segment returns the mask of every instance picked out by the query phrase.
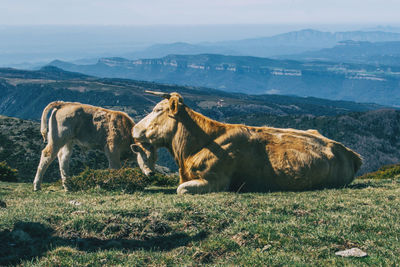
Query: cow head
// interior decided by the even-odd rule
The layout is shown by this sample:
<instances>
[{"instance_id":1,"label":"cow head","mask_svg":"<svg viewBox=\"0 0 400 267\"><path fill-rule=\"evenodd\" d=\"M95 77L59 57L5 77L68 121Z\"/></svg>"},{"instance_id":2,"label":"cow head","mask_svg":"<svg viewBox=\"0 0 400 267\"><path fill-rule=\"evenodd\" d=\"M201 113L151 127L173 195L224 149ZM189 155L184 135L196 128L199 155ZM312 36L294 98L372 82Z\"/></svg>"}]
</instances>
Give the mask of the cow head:
<instances>
[{"instance_id":1,"label":"cow head","mask_svg":"<svg viewBox=\"0 0 400 267\"><path fill-rule=\"evenodd\" d=\"M132 132L133 137L140 142L149 143L157 147L164 146L169 143L172 138L177 126L177 119L184 108L183 99L181 95L177 93L166 93L147 91L145 92L157 95L165 98L154 107L153 111L135 125Z\"/></svg>"},{"instance_id":2,"label":"cow head","mask_svg":"<svg viewBox=\"0 0 400 267\"><path fill-rule=\"evenodd\" d=\"M133 152L137 154L137 161L140 168L144 173L147 176L152 176L154 173L155 168L155 164L157 160L157 156L156 149L151 145L147 143L135 143L130 145L130 147Z\"/></svg>"}]
</instances>

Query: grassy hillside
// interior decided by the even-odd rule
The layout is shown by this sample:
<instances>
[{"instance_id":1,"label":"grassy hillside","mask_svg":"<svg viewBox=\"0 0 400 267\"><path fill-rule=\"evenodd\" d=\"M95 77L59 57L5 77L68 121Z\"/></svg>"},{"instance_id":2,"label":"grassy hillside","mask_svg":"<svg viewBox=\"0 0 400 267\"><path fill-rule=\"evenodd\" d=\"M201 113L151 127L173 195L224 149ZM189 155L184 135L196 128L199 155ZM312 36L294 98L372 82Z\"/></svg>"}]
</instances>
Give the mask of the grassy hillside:
<instances>
[{"instance_id":1,"label":"grassy hillside","mask_svg":"<svg viewBox=\"0 0 400 267\"><path fill-rule=\"evenodd\" d=\"M82 266L105 265L138 266L193 265L256 265L279 266L283 265L298 266L310 265L325 266L333 265L348 266L372 265L377 266L393 266L397 264L400 251L400 203L399 198L400 182L399 178L392 180L360 180L343 189L301 192L281 192L258 194L217 193L193 196L189 195L179 196L175 194L175 188L149 188L144 191L131 194L113 193L96 190L87 192L65 193L57 186L46 184L41 192L32 192L30 184L15 184L0 182L0 198L3 204L0 213L0 265L20 263L25 266ZM343 258L335 255L336 251L356 247L368 253L366 258Z\"/></svg>"}]
</instances>

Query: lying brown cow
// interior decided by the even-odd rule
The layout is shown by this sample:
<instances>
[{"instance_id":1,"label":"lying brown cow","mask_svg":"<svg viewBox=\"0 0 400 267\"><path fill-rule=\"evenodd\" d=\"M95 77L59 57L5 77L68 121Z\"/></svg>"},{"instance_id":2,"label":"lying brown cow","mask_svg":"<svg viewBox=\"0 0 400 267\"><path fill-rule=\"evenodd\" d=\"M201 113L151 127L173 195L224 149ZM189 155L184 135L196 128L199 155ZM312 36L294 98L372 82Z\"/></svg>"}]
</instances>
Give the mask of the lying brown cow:
<instances>
[{"instance_id":1,"label":"lying brown cow","mask_svg":"<svg viewBox=\"0 0 400 267\"><path fill-rule=\"evenodd\" d=\"M179 167L180 185L177 190L177 194L192 193L199 193L228 190L243 191L301 190L325 187L340 187L352 182L355 174L362 164L360 156L356 153L339 143L324 137L315 130L304 131L291 129L283 129L267 127L253 127L242 125L226 124L215 121L196 112L185 105L181 96L177 93L165 93L146 91L167 98L156 105L152 111L133 128L133 137L140 142L147 142L156 147L167 147L174 157Z\"/></svg>"},{"instance_id":2,"label":"lying brown cow","mask_svg":"<svg viewBox=\"0 0 400 267\"><path fill-rule=\"evenodd\" d=\"M146 175L150 175L154 166L154 162L153 158L157 154L140 144L135 145L131 133L134 123L132 119L125 113L79 103L56 101L49 104L43 111L41 119L41 133L45 142L48 138L48 143L42 152L40 161L34 181L34 190L40 190L42 178L46 170L53 160L58 156L60 171L64 188L67 190L65 182L68 176L69 168L69 161L72 151L73 145L76 144L87 149L95 149L104 151L108 159L110 168L121 168L120 155L132 149L136 153L139 165ZM49 120L49 130L48 132L47 114L52 110ZM146 165L150 161L152 165L148 166Z\"/></svg>"}]
</instances>

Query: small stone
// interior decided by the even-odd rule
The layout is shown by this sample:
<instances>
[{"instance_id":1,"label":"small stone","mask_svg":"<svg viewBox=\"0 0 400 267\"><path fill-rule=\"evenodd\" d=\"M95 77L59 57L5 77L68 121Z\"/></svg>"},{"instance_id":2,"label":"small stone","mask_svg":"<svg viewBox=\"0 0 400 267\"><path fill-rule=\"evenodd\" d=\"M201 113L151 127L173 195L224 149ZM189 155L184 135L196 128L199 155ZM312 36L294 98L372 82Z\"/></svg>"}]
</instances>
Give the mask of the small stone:
<instances>
[{"instance_id":1,"label":"small stone","mask_svg":"<svg viewBox=\"0 0 400 267\"><path fill-rule=\"evenodd\" d=\"M71 213L73 215L85 214L87 212L83 210L78 210Z\"/></svg>"},{"instance_id":2,"label":"small stone","mask_svg":"<svg viewBox=\"0 0 400 267\"><path fill-rule=\"evenodd\" d=\"M273 245L268 244L264 246L261 250L261 252L265 252L269 250L272 246Z\"/></svg>"},{"instance_id":3,"label":"small stone","mask_svg":"<svg viewBox=\"0 0 400 267\"><path fill-rule=\"evenodd\" d=\"M358 248L352 248L350 249L336 252L335 255L341 256L344 257L366 257L368 255L367 253L363 251Z\"/></svg>"},{"instance_id":4,"label":"small stone","mask_svg":"<svg viewBox=\"0 0 400 267\"><path fill-rule=\"evenodd\" d=\"M246 231L244 232L240 232L232 237L232 240L240 246L244 246L247 245L247 244L251 238L250 233Z\"/></svg>"},{"instance_id":5,"label":"small stone","mask_svg":"<svg viewBox=\"0 0 400 267\"><path fill-rule=\"evenodd\" d=\"M68 202L73 205L78 206L82 205L82 203L78 201L74 200L72 200Z\"/></svg>"}]
</instances>

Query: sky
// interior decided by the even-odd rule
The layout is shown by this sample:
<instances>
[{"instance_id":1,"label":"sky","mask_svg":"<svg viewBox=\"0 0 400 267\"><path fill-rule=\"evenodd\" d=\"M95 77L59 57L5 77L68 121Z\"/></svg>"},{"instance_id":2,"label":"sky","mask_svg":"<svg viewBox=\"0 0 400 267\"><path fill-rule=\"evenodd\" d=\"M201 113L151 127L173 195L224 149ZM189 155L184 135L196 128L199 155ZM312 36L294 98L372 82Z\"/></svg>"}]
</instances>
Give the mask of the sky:
<instances>
[{"instance_id":1,"label":"sky","mask_svg":"<svg viewBox=\"0 0 400 267\"><path fill-rule=\"evenodd\" d=\"M4 65L48 61L56 58L64 60L120 55L143 49L154 44L180 42L197 43L263 37L309 28L322 31L381 30L400 32L400 0L0 0L0 63Z\"/></svg>"},{"instance_id":2,"label":"sky","mask_svg":"<svg viewBox=\"0 0 400 267\"><path fill-rule=\"evenodd\" d=\"M220 24L341 24L400 24L400 0L394 0L0 0L0 25L120 25L187 25Z\"/></svg>"}]
</instances>

